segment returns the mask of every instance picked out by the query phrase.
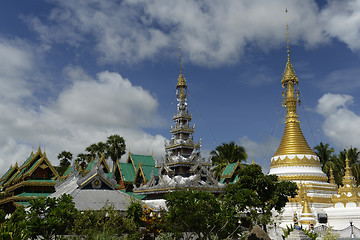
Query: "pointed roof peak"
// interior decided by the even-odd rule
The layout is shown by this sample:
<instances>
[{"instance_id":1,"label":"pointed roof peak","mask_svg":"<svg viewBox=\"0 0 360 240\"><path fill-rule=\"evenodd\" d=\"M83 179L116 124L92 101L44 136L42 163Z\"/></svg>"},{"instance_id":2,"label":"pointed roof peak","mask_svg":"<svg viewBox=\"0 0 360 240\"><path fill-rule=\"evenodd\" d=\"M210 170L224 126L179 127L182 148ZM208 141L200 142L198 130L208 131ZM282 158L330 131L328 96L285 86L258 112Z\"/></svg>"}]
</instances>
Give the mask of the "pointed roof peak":
<instances>
[{"instance_id":1,"label":"pointed roof peak","mask_svg":"<svg viewBox=\"0 0 360 240\"><path fill-rule=\"evenodd\" d=\"M184 87L182 88L187 88L186 84L186 80L183 75L182 70L181 52L181 48L179 45L179 57L180 73L178 79L178 80L177 88Z\"/></svg>"}]
</instances>

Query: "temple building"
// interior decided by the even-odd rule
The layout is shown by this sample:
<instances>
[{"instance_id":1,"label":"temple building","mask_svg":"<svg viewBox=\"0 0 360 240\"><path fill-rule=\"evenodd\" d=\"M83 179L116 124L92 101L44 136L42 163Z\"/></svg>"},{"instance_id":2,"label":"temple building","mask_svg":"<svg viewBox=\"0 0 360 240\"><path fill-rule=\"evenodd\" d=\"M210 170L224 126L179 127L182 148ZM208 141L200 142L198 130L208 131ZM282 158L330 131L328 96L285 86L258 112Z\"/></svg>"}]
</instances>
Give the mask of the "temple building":
<instances>
[{"instance_id":1,"label":"temple building","mask_svg":"<svg viewBox=\"0 0 360 240\"><path fill-rule=\"evenodd\" d=\"M0 207L9 213L13 212L18 206L22 205L26 206L29 205L29 200L42 196L47 197L55 191L54 185L55 186L59 177L57 172L48 159L45 152L41 152L40 146L36 153L32 152L28 158L19 166L16 162L15 166L10 166L9 170L0 178Z\"/></svg>"},{"instance_id":2,"label":"temple building","mask_svg":"<svg viewBox=\"0 0 360 240\"><path fill-rule=\"evenodd\" d=\"M151 179L152 175L157 173L155 166L155 160L153 155L140 155L129 152L127 160L125 163L119 162L119 160L116 162L114 171L114 177L117 183L117 189L121 190L133 196L133 190L134 186L138 187L147 183ZM136 195L137 198L141 199L145 197L144 195Z\"/></svg>"},{"instance_id":3,"label":"temple building","mask_svg":"<svg viewBox=\"0 0 360 240\"><path fill-rule=\"evenodd\" d=\"M163 199L165 194L174 191L190 189L195 190L202 190L217 193L221 192L223 185L215 179L210 171L211 162L201 157L200 150L201 143L193 141L193 136L195 127L190 125L193 116L188 112L187 97L187 88L186 81L182 73L181 58L180 59L180 74L178 78L178 82L176 87L177 105L177 112L173 117L175 124L170 130L172 136L170 141L165 143L165 161L157 164L156 168L151 174L151 178L147 183L134 188L134 193L146 195L146 199Z\"/></svg>"},{"instance_id":4,"label":"temple building","mask_svg":"<svg viewBox=\"0 0 360 240\"><path fill-rule=\"evenodd\" d=\"M75 166L72 167L70 172L65 180L58 182L55 187L55 192L47 197L58 198L65 194L71 195L76 208L81 211L90 210L99 210L106 206L112 206L116 210L125 212L132 201L136 199L123 192L116 189L117 183L112 174L109 170L103 155L100 159L97 157L90 162L85 171L79 172Z\"/></svg>"},{"instance_id":5,"label":"temple building","mask_svg":"<svg viewBox=\"0 0 360 240\"><path fill-rule=\"evenodd\" d=\"M283 94L283 105L287 110L285 125L285 129L279 146L271 161L269 174L274 174L278 176L280 180L291 180L298 184L299 189L296 197L290 199L282 214L275 216L274 221L280 227L284 228L293 224L294 215L297 216L300 224L307 227L312 223L315 227L322 225L319 221L319 216L326 216L326 224L338 230L346 228L350 226L349 221L351 219L351 223L360 228L359 188L357 187L348 165L348 160L346 163L346 174L344 178L344 187L338 188L332 176L328 179L327 175L322 171L320 161L318 157L309 146L301 130L297 112L297 104L300 104L298 85L299 81L296 75L290 60L290 52L288 46L287 55L287 62L281 83L284 89Z\"/></svg>"}]
</instances>

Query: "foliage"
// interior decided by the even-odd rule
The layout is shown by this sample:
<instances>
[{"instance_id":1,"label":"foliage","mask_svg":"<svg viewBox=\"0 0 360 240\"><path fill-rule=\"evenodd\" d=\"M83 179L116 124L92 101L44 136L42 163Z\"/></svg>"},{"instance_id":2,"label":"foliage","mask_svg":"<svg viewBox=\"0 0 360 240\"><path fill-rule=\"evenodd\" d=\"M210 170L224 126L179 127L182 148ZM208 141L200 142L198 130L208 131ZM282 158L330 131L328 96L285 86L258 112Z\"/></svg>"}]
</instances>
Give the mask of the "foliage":
<instances>
[{"instance_id":1,"label":"foliage","mask_svg":"<svg viewBox=\"0 0 360 240\"><path fill-rule=\"evenodd\" d=\"M219 219L220 213L220 203L212 193L201 191L187 190L189 191L179 191L173 192L167 195L166 205L168 209L168 213L166 217L166 221L171 232L178 234L185 232L190 233L194 233L198 239L206 239L220 230L221 219Z\"/></svg>"},{"instance_id":2,"label":"foliage","mask_svg":"<svg viewBox=\"0 0 360 240\"><path fill-rule=\"evenodd\" d=\"M219 178L221 174L224 170L228 164L233 163L245 161L247 159L247 155L244 147L236 145L233 141L229 143L224 143L221 145L216 147L216 149L211 151L210 154L210 158L212 162L215 166L213 170L214 172L214 177Z\"/></svg>"},{"instance_id":3,"label":"foliage","mask_svg":"<svg viewBox=\"0 0 360 240\"><path fill-rule=\"evenodd\" d=\"M244 214L240 215L241 224L245 227L249 227L261 224L266 232L266 226L270 221L272 214L272 208L279 212L280 212L288 201L288 197L295 197L297 188L295 183L288 181L278 181L278 177L275 175L264 175L260 166L255 164L251 164L239 171L239 179L236 183L227 185L225 188L225 193L222 198L229 208L234 208L234 211Z\"/></svg>"},{"instance_id":4,"label":"foliage","mask_svg":"<svg viewBox=\"0 0 360 240\"><path fill-rule=\"evenodd\" d=\"M340 235L341 234L336 233L336 234L332 232L332 228L330 227L331 228L327 228L325 232L325 233L322 234L322 239L325 240L335 240L339 239Z\"/></svg>"},{"instance_id":5,"label":"foliage","mask_svg":"<svg viewBox=\"0 0 360 240\"><path fill-rule=\"evenodd\" d=\"M315 233L313 230L309 229L302 229L305 234L306 235L313 240L316 240L318 236L318 233Z\"/></svg>"},{"instance_id":6,"label":"foliage","mask_svg":"<svg viewBox=\"0 0 360 240\"><path fill-rule=\"evenodd\" d=\"M283 237L285 240L294 229L294 226L292 225L290 225L290 227L287 225L286 224L286 229L284 229L282 228L284 234Z\"/></svg>"},{"instance_id":7,"label":"foliage","mask_svg":"<svg viewBox=\"0 0 360 240\"><path fill-rule=\"evenodd\" d=\"M342 179L345 174L345 160L347 155L349 160L349 164L352 172L352 174L355 178L358 184L360 184L360 152L357 148L353 147L346 149L342 150L339 154L334 154L335 150L327 144L320 142L320 144L314 147L314 151L319 158L322 166L322 170L326 173L329 178L330 176L330 169L332 169L336 185L342 185Z\"/></svg>"},{"instance_id":8,"label":"foliage","mask_svg":"<svg viewBox=\"0 0 360 240\"><path fill-rule=\"evenodd\" d=\"M79 153L81 154L78 154L76 159L75 160L76 163L83 169L85 169L87 165L91 160L91 155L89 154Z\"/></svg>"},{"instance_id":9,"label":"foliage","mask_svg":"<svg viewBox=\"0 0 360 240\"><path fill-rule=\"evenodd\" d=\"M142 215L141 220L146 228L145 233L145 238L155 238L164 230L165 226L165 219L164 221L165 211L162 211L158 213L153 210L154 209L147 206L144 206Z\"/></svg>"},{"instance_id":10,"label":"foliage","mask_svg":"<svg viewBox=\"0 0 360 240\"><path fill-rule=\"evenodd\" d=\"M133 200L133 203L132 201L127 209L127 217L132 219L137 225L138 227L143 226L141 218L143 217L143 211L141 203L137 201L135 203Z\"/></svg>"},{"instance_id":11,"label":"foliage","mask_svg":"<svg viewBox=\"0 0 360 240\"><path fill-rule=\"evenodd\" d=\"M99 142L97 143L92 144L85 149L85 151L89 154L91 158L95 158L97 155L100 159L102 154L104 154L105 158L107 158L106 151L107 146L106 144L102 142Z\"/></svg>"},{"instance_id":12,"label":"foliage","mask_svg":"<svg viewBox=\"0 0 360 240\"><path fill-rule=\"evenodd\" d=\"M53 198L39 198L30 200L30 207L29 212L26 217L27 217L27 227L29 234L30 238L37 238L40 236L44 239L51 239L55 236L70 233L71 229L72 228L68 228L73 225L74 218L78 211L75 209L75 205L72 201L72 196L64 194L59 199Z\"/></svg>"},{"instance_id":13,"label":"foliage","mask_svg":"<svg viewBox=\"0 0 360 240\"><path fill-rule=\"evenodd\" d=\"M118 135L112 135L107 138L106 146L107 156L109 156L113 162L114 164L120 159L123 154L125 154L126 147L124 138ZM113 169L115 169L114 166Z\"/></svg>"},{"instance_id":14,"label":"foliage","mask_svg":"<svg viewBox=\"0 0 360 240\"><path fill-rule=\"evenodd\" d=\"M123 154L125 154L126 147L124 138L120 136L115 134L116 135L112 135L108 136L106 143L102 142L94 143L85 148L86 153L88 154L79 154L77 159L82 165L87 165L84 163L89 163L93 158L97 157L101 158L103 154L105 159L106 159L110 157L114 164L113 169L117 160L119 160ZM82 167L85 168L84 166Z\"/></svg>"},{"instance_id":15,"label":"foliage","mask_svg":"<svg viewBox=\"0 0 360 240\"><path fill-rule=\"evenodd\" d=\"M57 157L60 161L60 168L58 169L58 173L61 175L65 172L69 165L70 167L71 163L71 162L73 158L73 157L72 153L67 151L61 151L63 152L59 153Z\"/></svg>"},{"instance_id":16,"label":"foliage","mask_svg":"<svg viewBox=\"0 0 360 240\"><path fill-rule=\"evenodd\" d=\"M4 222L0 226L0 239L5 240L24 240L28 239L28 236L24 228L20 227L17 223L12 223L12 224Z\"/></svg>"},{"instance_id":17,"label":"foliage","mask_svg":"<svg viewBox=\"0 0 360 240\"><path fill-rule=\"evenodd\" d=\"M73 232L77 235L85 236L86 239L112 239L122 234L126 233L137 236L138 228L133 219L122 216L119 211L114 210L113 206L105 205L100 211L96 211L90 210L79 213L76 217L74 223Z\"/></svg>"}]
</instances>

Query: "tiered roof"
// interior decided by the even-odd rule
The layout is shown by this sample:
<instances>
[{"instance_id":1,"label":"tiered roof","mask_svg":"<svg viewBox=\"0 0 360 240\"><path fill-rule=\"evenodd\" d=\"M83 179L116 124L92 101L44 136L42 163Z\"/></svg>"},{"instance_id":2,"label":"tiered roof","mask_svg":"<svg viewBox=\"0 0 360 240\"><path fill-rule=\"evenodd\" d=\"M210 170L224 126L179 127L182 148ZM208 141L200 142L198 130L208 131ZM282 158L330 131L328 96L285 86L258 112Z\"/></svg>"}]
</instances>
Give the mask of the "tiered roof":
<instances>
[{"instance_id":1,"label":"tiered roof","mask_svg":"<svg viewBox=\"0 0 360 240\"><path fill-rule=\"evenodd\" d=\"M115 210L125 211L134 199L132 197L125 193L116 189L116 182L112 175L105 171L106 170L101 159L95 158L92 162L91 167L87 167L86 173L79 173L75 167L73 167L71 172L66 180L59 182L56 187L56 192L49 196L55 198L59 197L63 194L68 194L72 196L75 207L79 210L99 210L107 204L113 206Z\"/></svg>"},{"instance_id":2,"label":"tiered roof","mask_svg":"<svg viewBox=\"0 0 360 240\"><path fill-rule=\"evenodd\" d=\"M132 191L133 185L139 185L144 184L151 179L151 173L156 172L155 163L155 158L151 155L140 155L129 152L128 158L126 163L122 163L118 161L115 165L114 174L116 180L118 184L117 189L125 189L128 191Z\"/></svg>"},{"instance_id":3,"label":"tiered roof","mask_svg":"<svg viewBox=\"0 0 360 240\"><path fill-rule=\"evenodd\" d=\"M172 136L170 141L165 143L166 160L157 167L157 171L154 171L150 168L144 166L142 169L144 178L149 179L145 185L138 186L134 190L134 194L146 194L148 199L152 198L155 199L163 198L164 194L170 191L189 189L203 190L217 192L221 192L222 185L216 181L209 170L211 163L202 158L200 152L200 140L198 143L193 140L194 126L189 126L192 119L191 115L188 111L187 98L187 88L186 81L182 73L181 58L180 59L180 72L176 88L177 102L177 112L173 117L175 124L170 130Z\"/></svg>"},{"instance_id":4,"label":"tiered roof","mask_svg":"<svg viewBox=\"0 0 360 240\"><path fill-rule=\"evenodd\" d=\"M54 191L54 187L59 176L57 172L48 159L45 152L42 154L40 147L36 153L31 153L29 157L25 160L23 164L19 167L17 163L8 170L0 179L0 206L5 207L8 211L12 211L19 205L27 205L29 200L40 196L46 196L50 194Z\"/></svg>"}]
</instances>

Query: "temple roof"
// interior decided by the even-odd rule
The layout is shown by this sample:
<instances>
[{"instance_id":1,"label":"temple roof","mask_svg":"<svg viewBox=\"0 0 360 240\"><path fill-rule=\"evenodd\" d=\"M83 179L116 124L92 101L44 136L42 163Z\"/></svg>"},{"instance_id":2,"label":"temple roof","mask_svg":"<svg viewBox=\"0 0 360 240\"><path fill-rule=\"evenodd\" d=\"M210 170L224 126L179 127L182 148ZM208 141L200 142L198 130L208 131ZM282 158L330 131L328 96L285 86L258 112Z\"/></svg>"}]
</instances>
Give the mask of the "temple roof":
<instances>
[{"instance_id":1,"label":"temple roof","mask_svg":"<svg viewBox=\"0 0 360 240\"><path fill-rule=\"evenodd\" d=\"M112 175L105 172L100 159L96 158L87 173L83 176L82 174L78 173L75 167L72 168L72 171L67 179L57 184L55 193L52 194L48 197L59 197L63 194L68 194L72 196L75 207L79 210L99 210L106 205L113 205L115 210L126 211L127 208L134 199L129 195L121 191L115 189L116 182L112 177Z\"/></svg>"}]
</instances>

